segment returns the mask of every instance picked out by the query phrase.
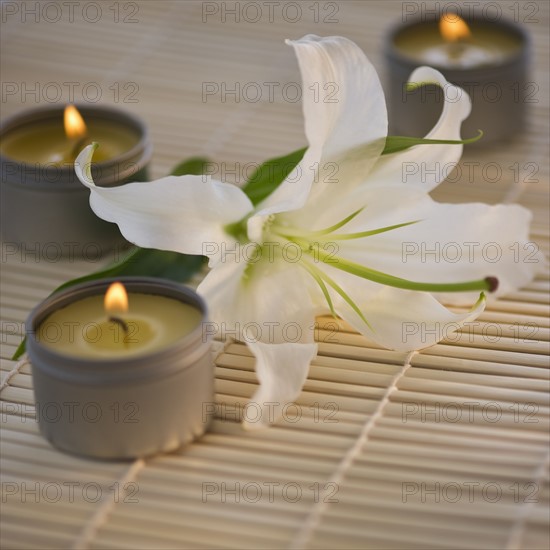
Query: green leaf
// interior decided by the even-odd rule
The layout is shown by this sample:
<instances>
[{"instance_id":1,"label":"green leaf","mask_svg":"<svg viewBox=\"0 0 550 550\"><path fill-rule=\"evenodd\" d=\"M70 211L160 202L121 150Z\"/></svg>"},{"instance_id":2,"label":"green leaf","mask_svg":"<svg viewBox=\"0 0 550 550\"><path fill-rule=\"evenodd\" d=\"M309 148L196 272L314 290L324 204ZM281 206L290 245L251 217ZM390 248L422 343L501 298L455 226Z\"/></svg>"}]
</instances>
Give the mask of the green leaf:
<instances>
[{"instance_id":1,"label":"green leaf","mask_svg":"<svg viewBox=\"0 0 550 550\"><path fill-rule=\"evenodd\" d=\"M476 142L483 136L483 132L478 129L478 135L474 137L462 140L442 140L419 138L404 136L387 136L385 146L382 155L395 153L416 145L431 144L467 144Z\"/></svg>"},{"instance_id":2,"label":"green leaf","mask_svg":"<svg viewBox=\"0 0 550 550\"><path fill-rule=\"evenodd\" d=\"M302 159L307 148L303 148L286 155L268 160L256 169L245 185L242 188L255 206L267 197L279 186Z\"/></svg>"},{"instance_id":3,"label":"green leaf","mask_svg":"<svg viewBox=\"0 0 550 550\"><path fill-rule=\"evenodd\" d=\"M208 165L211 161L209 159L201 157L193 157L183 161L174 167L169 175L175 176L190 175L202 175L206 173Z\"/></svg>"},{"instance_id":4,"label":"green leaf","mask_svg":"<svg viewBox=\"0 0 550 550\"><path fill-rule=\"evenodd\" d=\"M187 281L204 265L206 258L202 256L181 254L176 252L140 248L132 258L115 276L144 276L157 277L178 282L183 282Z\"/></svg>"}]
</instances>

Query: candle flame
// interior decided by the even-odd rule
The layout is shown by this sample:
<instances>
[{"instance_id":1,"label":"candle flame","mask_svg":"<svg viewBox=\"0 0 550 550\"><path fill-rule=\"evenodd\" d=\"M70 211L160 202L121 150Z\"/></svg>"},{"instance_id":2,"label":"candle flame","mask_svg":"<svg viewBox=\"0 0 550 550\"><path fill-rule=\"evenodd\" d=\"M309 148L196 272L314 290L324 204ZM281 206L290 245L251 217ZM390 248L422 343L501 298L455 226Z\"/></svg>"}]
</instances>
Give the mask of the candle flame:
<instances>
[{"instance_id":1,"label":"candle flame","mask_svg":"<svg viewBox=\"0 0 550 550\"><path fill-rule=\"evenodd\" d=\"M87 127L81 115L74 105L69 105L65 107L64 116L64 126L67 137L71 139L78 139L84 137L87 132Z\"/></svg>"},{"instance_id":2,"label":"candle flame","mask_svg":"<svg viewBox=\"0 0 550 550\"><path fill-rule=\"evenodd\" d=\"M462 39L467 38L471 35L470 29L464 20L455 14L446 14L441 17L439 23L439 29L442 36L447 42L456 42Z\"/></svg>"},{"instance_id":3,"label":"candle flame","mask_svg":"<svg viewBox=\"0 0 550 550\"><path fill-rule=\"evenodd\" d=\"M128 296L124 286L119 282L115 282L110 285L105 295L104 302L104 307L107 313L124 313L128 311Z\"/></svg>"}]
</instances>

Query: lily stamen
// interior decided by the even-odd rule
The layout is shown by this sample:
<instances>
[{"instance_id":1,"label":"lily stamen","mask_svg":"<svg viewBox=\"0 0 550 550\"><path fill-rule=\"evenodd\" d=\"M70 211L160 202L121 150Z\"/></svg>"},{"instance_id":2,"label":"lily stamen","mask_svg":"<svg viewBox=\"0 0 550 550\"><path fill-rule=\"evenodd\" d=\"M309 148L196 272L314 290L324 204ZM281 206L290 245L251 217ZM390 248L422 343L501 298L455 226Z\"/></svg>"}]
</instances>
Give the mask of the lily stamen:
<instances>
[{"instance_id":1,"label":"lily stamen","mask_svg":"<svg viewBox=\"0 0 550 550\"><path fill-rule=\"evenodd\" d=\"M361 232L342 234L333 234L331 235L327 234L327 230L323 230L322 232L312 232L300 234L291 234L273 231L277 235L291 240L296 237L305 238L309 240L315 239L321 241L350 240L363 238L379 234L417 223L422 220L414 220L416 221L406 222L385 227ZM322 237L326 234L326 238Z\"/></svg>"},{"instance_id":2,"label":"lily stamen","mask_svg":"<svg viewBox=\"0 0 550 550\"><path fill-rule=\"evenodd\" d=\"M314 266L303 260L301 264L313 277L319 285L327 301L330 310L333 316L337 317L330 295L326 286L325 282L334 289L359 316L364 323L372 330L371 326L360 309L345 291L329 276Z\"/></svg>"},{"instance_id":3,"label":"lily stamen","mask_svg":"<svg viewBox=\"0 0 550 550\"><path fill-rule=\"evenodd\" d=\"M483 291L494 292L498 287L498 278L490 276L477 280L454 283L437 283L417 282L397 277L363 266L352 261L340 258L326 253L321 250L316 250L315 254L320 260L330 264L335 268L355 275L362 278L384 285L402 289L429 292L452 292ZM312 254L309 249L304 249L305 253Z\"/></svg>"}]
</instances>

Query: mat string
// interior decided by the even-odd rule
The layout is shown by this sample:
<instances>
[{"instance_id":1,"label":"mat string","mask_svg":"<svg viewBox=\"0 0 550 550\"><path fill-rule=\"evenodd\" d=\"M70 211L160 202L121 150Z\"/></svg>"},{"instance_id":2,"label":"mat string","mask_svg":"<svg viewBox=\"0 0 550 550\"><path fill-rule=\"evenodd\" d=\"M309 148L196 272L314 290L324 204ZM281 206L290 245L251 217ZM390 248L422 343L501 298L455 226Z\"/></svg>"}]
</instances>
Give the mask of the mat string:
<instances>
[{"instance_id":1,"label":"mat string","mask_svg":"<svg viewBox=\"0 0 550 550\"><path fill-rule=\"evenodd\" d=\"M113 498L112 492L109 492L103 497L88 523L84 527L73 544L72 550L85 550L89 548L90 544L94 539L99 528L104 525L117 502L117 499ZM138 474L145 467L145 461L142 459L138 459L133 462L122 476L117 480L118 486L124 488L126 484L135 482Z\"/></svg>"},{"instance_id":2,"label":"mat string","mask_svg":"<svg viewBox=\"0 0 550 550\"><path fill-rule=\"evenodd\" d=\"M12 378L19 373L22 368L30 363L26 354L25 354L14 366L8 373L0 385L0 392L10 385L9 383Z\"/></svg>"},{"instance_id":3,"label":"mat string","mask_svg":"<svg viewBox=\"0 0 550 550\"><path fill-rule=\"evenodd\" d=\"M388 402L392 393L397 390L397 385L411 365L412 358L418 351L412 351L407 356L402 367L394 377L385 392L376 409L363 425L358 437L339 463L336 469L327 482L327 484L334 484L333 486L339 487L346 475L368 440L372 429L375 425L378 418L382 416L384 408ZM318 527L321 518L327 506L328 500L319 498L312 508L301 528L291 542L288 548L294 550L301 550L306 548L312 535Z\"/></svg>"}]
</instances>

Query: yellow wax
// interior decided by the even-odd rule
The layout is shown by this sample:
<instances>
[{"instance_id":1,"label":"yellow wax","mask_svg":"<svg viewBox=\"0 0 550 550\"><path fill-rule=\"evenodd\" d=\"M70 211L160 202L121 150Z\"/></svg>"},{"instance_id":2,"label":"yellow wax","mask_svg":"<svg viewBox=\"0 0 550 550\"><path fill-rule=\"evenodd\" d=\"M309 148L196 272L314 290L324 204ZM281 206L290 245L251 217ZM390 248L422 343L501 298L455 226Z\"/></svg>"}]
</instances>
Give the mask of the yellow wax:
<instances>
[{"instance_id":1,"label":"yellow wax","mask_svg":"<svg viewBox=\"0 0 550 550\"><path fill-rule=\"evenodd\" d=\"M53 163L62 165L75 160L70 158L75 144L75 140L70 140L65 134L62 117L57 120L37 121L14 129L8 132L2 138L0 149L3 155L17 161L33 164L46 164ZM88 129L87 135L77 153L86 145L94 141L98 142L99 146L94 156L94 163L104 161L118 156L128 151L139 142L139 137L136 131L121 124L102 119L87 118L86 122Z\"/></svg>"},{"instance_id":2,"label":"yellow wax","mask_svg":"<svg viewBox=\"0 0 550 550\"><path fill-rule=\"evenodd\" d=\"M151 353L170 346L194 330L201 322L202 314L197 308L174 299L162 296L129 292L129 313L115 315L129 325L127 334L121 325L108 320L109 316L104 310L103 295L87 297L55 311L42 322L37 331L37 340L47 347L63 354L81 358L96 358L101 359L129 357Z\"/></svg>"},{"instance_id":3,"label":"yellow wax","mask_svg":"<svg viewBox=\"0 0 550 550\"><path fill-rule=\"evenodd\" d=\"M516 35L499 26L478 22L468 22L471 32L471 37L455 43L449 43L444 40L439 31L437 23L426 23L405 28L396 35L394 43L401 54L421 64L440 66L450 68L470 68L488 66L501 63L520 52L522 40Z\"/></svg>"}]
</instances>

